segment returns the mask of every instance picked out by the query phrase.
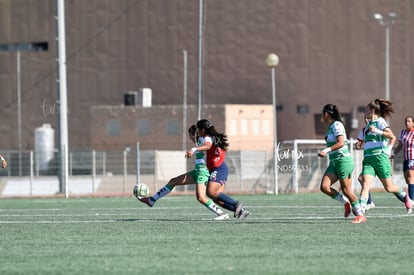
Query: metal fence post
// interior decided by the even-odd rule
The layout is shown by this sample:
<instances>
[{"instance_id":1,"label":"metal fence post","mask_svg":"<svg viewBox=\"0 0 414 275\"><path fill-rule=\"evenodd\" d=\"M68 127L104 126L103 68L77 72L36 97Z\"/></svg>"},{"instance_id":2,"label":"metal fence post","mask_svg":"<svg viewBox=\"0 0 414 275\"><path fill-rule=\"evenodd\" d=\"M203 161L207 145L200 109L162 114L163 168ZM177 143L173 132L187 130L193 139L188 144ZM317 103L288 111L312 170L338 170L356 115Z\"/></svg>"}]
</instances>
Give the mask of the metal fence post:
<instances>
[{"instance_id":1,"label":"metal fence post","mask_svg":"<svg viewBox=\"0 0 414 275\"><path fill-rule=\"evenodd\" d=\"M126 188L127 174L127 150L124 150L123 153L123 189L124 193L126 192Z\"/></svg>"},{"instance_id":2,"label":"metal fence post","mask_svg":"<svg viewBox=\"0 0 414 275\"><path fill-rule=\"evenodd\" d=\"M95 188L96 172L96 152L94 149L92 152L92 194L95 194Z\"/></svg>"},{"instance_id":3,"label":"metal fence post","mask_svg":"<svg viewBox=\"0 0 414 275\"><path fill-rule=\"evenodd\" d=\"M34 162L34 155L32 149L30 152L30 196L32 196L33 192L33 178L34 170L33 172L34 168L33 170Z\"/></svg>"},{"instance_id":4,"label":"metal fence post","mask_svg":"<svg viewBox=\"0 0 414 275\"><path fill-rule=\"evenodd\" d=\"M139 184L141 182L140 177L140 144L138 141L136 144L136 184Z\"/></svg>"}]
</instances>

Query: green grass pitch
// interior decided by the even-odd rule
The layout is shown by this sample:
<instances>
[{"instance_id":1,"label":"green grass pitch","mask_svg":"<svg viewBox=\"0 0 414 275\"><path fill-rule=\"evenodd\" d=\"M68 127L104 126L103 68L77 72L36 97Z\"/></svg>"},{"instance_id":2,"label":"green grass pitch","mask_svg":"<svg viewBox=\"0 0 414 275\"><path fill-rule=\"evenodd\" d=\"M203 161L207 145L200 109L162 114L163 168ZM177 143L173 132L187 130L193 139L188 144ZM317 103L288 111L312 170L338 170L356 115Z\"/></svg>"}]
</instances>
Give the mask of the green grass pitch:
<instances>
[{"instance_id":1,"label":"green grass pitch","mask_svg":"<svg viewBox=\"0 0 414 275\"><path fill-rule=\"evenodd\" d=\"M154 207L150 208L131 197L92 198L0 199L0 274L413 274L414 214L408 216L404 207L392 194L379 192L373 194L377 207L367 212L367 224L349 224L353 217L343 219L343 207L337 202L322 194L238 195L233 196L242 201L252 214L244 222L237 222L232 218L225 221L212 221L213 214L195 200L194 196L168 196L158 201Z\"/></svg>"}]
</instances>

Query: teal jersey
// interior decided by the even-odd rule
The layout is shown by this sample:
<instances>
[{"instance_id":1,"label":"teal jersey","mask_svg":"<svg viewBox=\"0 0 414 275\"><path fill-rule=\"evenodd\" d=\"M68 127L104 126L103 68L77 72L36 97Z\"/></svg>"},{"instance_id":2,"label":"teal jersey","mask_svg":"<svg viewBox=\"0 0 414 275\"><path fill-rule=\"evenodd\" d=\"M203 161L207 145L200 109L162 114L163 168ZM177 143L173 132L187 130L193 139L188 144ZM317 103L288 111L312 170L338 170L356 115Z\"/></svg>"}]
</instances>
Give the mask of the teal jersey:
<instances>
[{"instance_id":1,"label":"teal jersey","mask_svg":"<svg viewBox=\"0 0 414 275\"><path fill-rule=\"evenodd\" d=\"M377 119L368 123L365 129L364 144L364 157L369 156L379 155L384 152L386 153L387 152L388 144L388 139L382 135L375 133L371 132L369 129L372 124L376 128L383 131L390 126L388 124L382 117L378 117Z\"/></svg>"},{"instance_id":2,"label":"teal jersey","mask_svg":"<svg viewBox=\"0 0 414 275\"><path fill-rule=\"evenodd\" d=\"M207 151L196 151L195 154L195 161L196 167L199 165L206 165L206 157ZM198 137L196 145L198 146L198 147L203 145L206 143L212 143L212 141L211 137L207 136L205 137Z\"/></svg>"},{"instance_id":3,"label":"teal jersey","mask_svg":"<svg viewBox=\"0 0 414 275\"><path fill-rule=\"evenodd\" d=\"M206 157L207 151L201 151L197 150L195 153L195 168L192 173L192 175L197 184L207 184L209 180L210 174L206 164ZM207 143L211 143L212 141L211 137L207 136L205 137L198 137L197 141L196 143L197 147L201 146Z\"/></svg>"},{"instance_id":4,"label":"teal jersey","mask_svg":"<svg viewBox=\"0 0 414 275\"><path fill-rule=\"evenodd\" d=\"M347 157L351 156L351 155L348 148L349 141L348 141L345 129L343 123L339 121L336 121L330 125L328 129L327 134L325 138L327 146L327 147L331 147L333 145L337 143L337 136L343 136L344 138L344 146L336 150L329 152L329 159L331 160L335 160L339 159L343 157Z\"/></svg>"}]
</instances>

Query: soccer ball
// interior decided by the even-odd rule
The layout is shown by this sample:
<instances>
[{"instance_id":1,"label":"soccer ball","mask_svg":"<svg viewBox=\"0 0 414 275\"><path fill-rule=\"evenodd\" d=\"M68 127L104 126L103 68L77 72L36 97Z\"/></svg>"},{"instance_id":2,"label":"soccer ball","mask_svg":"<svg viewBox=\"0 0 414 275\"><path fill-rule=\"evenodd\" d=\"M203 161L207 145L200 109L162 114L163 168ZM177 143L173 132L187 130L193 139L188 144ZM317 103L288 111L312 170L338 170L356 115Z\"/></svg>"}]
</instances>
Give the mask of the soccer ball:
<instances>
[{"instance_id":1,"label":"soccer ball","mask_svg":"<svg viewBox=\"0 0 414 275\"><path fill-rule=\"evenodd\" d=\"M144 197L148 197L149 195L149 189L148 185L142 183L134 186L133 192L134 196L138 199Z\"/></svg>"}]
</instances>

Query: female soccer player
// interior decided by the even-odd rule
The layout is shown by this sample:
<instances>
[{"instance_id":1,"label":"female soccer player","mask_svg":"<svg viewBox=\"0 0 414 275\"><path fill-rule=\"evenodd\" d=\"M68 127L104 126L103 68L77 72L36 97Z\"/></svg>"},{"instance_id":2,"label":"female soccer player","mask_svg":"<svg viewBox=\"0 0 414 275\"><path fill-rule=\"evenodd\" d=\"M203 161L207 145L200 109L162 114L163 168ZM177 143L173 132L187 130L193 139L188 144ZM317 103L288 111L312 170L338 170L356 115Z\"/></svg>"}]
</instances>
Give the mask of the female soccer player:
<instances>
[{"instance_id":1,"label":"female soccer player","mask_svg":"<svg viewBox=\"0 0 414 275\"><path fill-rule=\"evenodd\" d=\"M364 135L365 137L366 127L367 123L368 125L369 120L366 116L364 119L365 123L365 125L360 131L358 135L356 144L355 145L355 149L359 150L363 149ZM369 210L375 208L375 203L373 202L371 192L369 192L368 195L367 206L366 210ZM358 177L358 181L361 185L362 187L363 182L363 178L361 173Z\"/></svg>"},{"instance_id":2,"label":"female soccer player","mask_svg":"<svg viewBox=\"0 0 414 275\"><path fill-rule=\"evenodd\" d=\"M345 211L343 216L348 217L351 211L351 206L356 218L352 223L362 223L366 221L366 219L362 211L357 197L352 190L352 174L354 167L354 163L351 155L348 149L348 140L342 120L336 105L328 104L324 106L322 113L322 118L325 123L329 125L326 137L327 148L324 149L318 153L318 157L324 157L329 153L329 165L321 181L320 190L327 195L336 200L344 204ZM331 186L339 180L342 190L346 197Z\"/></svg>"},{"instance_id":3,"label":"female soccer player","mask_svg":"<svg viewBox=\"0 0 414 275\"><path fill-rule=\"evenodd\" d=\"M363 183L360 196L360 202L362 209L366 209L367 205L368 195L372 182L377 175L386 191L394 194L398 199L404 203L407 209L411 208L411 201L404 190L392 182L392 171L390 159L391 153L391 146L388 144L394 145L396 138L385 119L389 117L394 110L390 101L383 99L376 99L373 101L368 103L366 110L366 115L369 120L366 129L364 140L364 156L362 174ZM356 223L358 216L355 220Z\"/></svg>"},{"instance_id":4,"label":"female soccer player","mask_svg":"<svg viewBox=\"0 0 414 275\"><path fill-rule=\"evenodd\" d=\"M394 150L394 155L398 154L403 148L403 168L405 180L408 186L408 196L411 203L406 204L408 213L412 213L412 202L414 199L414 120L412 116L407 116L405 119L405 124L406 128L402 130L398 139L398 146Z\"/></svg>"},{"instance_id":5,"label":"female soccer player","mask_svg":"<svg viewBox=\"0 0 414 275\"><path fill-rule=\"evenodd\" d=\"M214 126L206 119L203 119L197 122L197 127L202 134L204 130L213 140L213 145L207 152L207 164L210 174L209 182L207 186L207 195L215 201L218 204L228 210L234 212L234 217L240 221L249 215L249 212L243 208L243 204L224 193L225 186L228 176L228 168L225 162L226 151L227 151L229 144L227 140L227 136L225 134L217 132Z\"/></svg>"},{"instance_id":6,"label":"female soccer player","mask_svg":"<svg viewBox=\"0 0 414 275\"><path fill-rule=\"evenodd\" d=\"M7 162L3 156L1 155L0 154L1 168L6 168L8 164L7 163Z\"/></svg>"},{"instance_id":7,"label":"female soccer player","mask_svg":"<svg viewBox=\"0 0 414 275\"><path fill-rule=\"evenodd\" d=\"M151 207L155 204L156 201L170 193L174 187L179 185L196 184L196 194L197 200L211 211L216 214L215 220L224 220L229 218L229 216L213 202L213 200L207 198L206 193L206 184L208 183L210 175L206 163L206 152L212 147L212 138L204 134L200 136L196 139L196 126L192 125L188 130L189 136L192 141L196 143L196 147L194 147L190 150L186 152L185 157L190 158L195 154L196 157L195 162L195 169L186 173L173 178L163 187L152 196L148 197L139 197L135 194L134 194L138 200L146 204Z\"/></svg>"}]
</instances>

